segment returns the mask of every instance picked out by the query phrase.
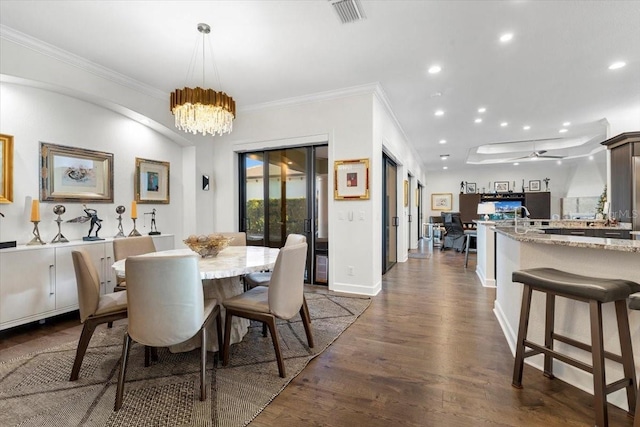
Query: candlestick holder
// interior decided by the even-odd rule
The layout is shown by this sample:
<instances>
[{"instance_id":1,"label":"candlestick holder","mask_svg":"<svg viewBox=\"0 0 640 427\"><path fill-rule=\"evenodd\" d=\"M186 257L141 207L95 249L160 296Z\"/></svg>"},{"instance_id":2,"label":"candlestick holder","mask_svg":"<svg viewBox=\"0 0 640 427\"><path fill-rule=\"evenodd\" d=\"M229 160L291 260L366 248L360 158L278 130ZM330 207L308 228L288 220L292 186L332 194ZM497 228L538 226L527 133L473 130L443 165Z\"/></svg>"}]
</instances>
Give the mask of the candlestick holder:
<instances>
[{"instance_id":1,"label":"candlestick holder","mask_svg":"<svg viewBox=\"0 0 640 427\"><path fill-rule=\"evenodd\" d=\"M136 218L132 218L133 222L133 230L129 233L128 237L134 237L141 236L141 235L136 228Z\"/></svg>"},{"instance_id":2,"label":"candlestick holder","mask_svg":"<svg viewBox=\"0 0 640 427\"><path fill-rule=\"evenodd\" d=\"M42 240L40 236L38 225L39 221L32 221L34 225L33 233L34 237L27 245L42 245L46 244Z\"/></svg>"}]
</instances>

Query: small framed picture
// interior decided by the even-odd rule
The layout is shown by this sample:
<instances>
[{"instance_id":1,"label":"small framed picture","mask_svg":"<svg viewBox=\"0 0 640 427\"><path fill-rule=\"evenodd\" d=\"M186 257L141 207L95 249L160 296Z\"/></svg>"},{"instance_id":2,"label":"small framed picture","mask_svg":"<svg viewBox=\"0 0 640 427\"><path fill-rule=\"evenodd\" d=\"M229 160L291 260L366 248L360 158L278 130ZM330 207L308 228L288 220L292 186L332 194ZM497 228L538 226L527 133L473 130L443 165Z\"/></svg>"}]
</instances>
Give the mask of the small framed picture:
<instances>
[{"instance_id":1,"label":"small framed picture","mask_svg":"<svg viewBox=\"0 0 640 427\"><path fill-rule=\"evenodd\" d=\"M334 161L334 199L339 200L369 199L369 159L359 159L355 160Z\"/></svg>"},{"instance_id":2,"label":"small framed picture","mask_svg":"<svg viewBox=\"0 0 640 427\"><path fill-rule=\"evenodd\" d=\"M136 175L134 185L135 198L138 203L157 204L168 204L170 201L170 189L169 185L170 171L170 163L167 162L136 158Z\"/></svg>"},{"instance_id":3,"label":"small framed picture","mask_svg":"<svg viewBox=\"0 0 640 427\"><path fill-rule=\"evenodd\" d=\"M467 182L466 185L466 193L469 194L475 194L477 191L476 183Z\"/></svg>"},{"instance_id":4,"label":"small framed picture","mask_svg":"<svg viewBox=\"0 0 640 427\"><path fill-rule=\"evenodd\" d=\"M509 190L509 182L507 181L495 181L494 184L494 188L496 192L508 192Z\"/></svg>"},{"instance_id":5,"label":"small framed picture","mask_svg":"<svg viewBox=\"0 0 640 427\"><path fill-rule=\"evenodd\" d=\"M452 193L431 193L431 209L435 211L452 211Z\"/></svg>"},{"instance_id":6,"label":"small framed picture","mask_svg":"<svg viewBox=\"0 0 640 427\"><path fill-rule=\"evenodd\" d=\"M539 180L530 180L529 183L529 191L536 192L540 191L541 187L541 181Z\"/></svg>"}]
</instances>

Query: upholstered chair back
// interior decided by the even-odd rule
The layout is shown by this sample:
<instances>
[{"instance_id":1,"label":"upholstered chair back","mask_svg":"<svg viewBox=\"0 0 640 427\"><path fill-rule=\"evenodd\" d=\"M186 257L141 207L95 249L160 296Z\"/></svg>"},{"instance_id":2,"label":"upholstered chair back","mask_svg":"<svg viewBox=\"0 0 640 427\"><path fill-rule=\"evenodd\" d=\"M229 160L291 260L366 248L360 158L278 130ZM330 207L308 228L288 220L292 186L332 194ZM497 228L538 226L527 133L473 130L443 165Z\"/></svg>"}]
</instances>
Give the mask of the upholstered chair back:
<instances>
[{"instance_id":1,"label":"upholstered chair back","mask_svg":"<svg viewBox=\"0 0 640 427\"><path fill-rule=\"evenodd\" d=\"M285 242L285 246L288 246L297 244L302 243L306 243L306 236L298 234L289 234Z\"/></svg>"},{"instance_id":2,"label":"upholstered chair back","mask_svg":"<svg viewBox=\"0 0 640 427\"><path fill-rule=\"evenodd\" d=\"M115 239L113 241L113 247L115 260L118 261L126 258L130 256L140 255L149 253L156 252L156 248L152 236L141 236L137 237L131 237Z\"/></svg>"},{"instance_id":3,"label":"upholstered chair back","mask_svg":"<svg viewBox=\"0 0 640 427\"><path fill-rule=\"evenodd\" d=\"M128 332L133 340L142 344L155 347L164 347L181 343L197 334L204 322L204 300L202 284L198 266L198 255L165 256L161 257L145 255L127 257L125 266L128 298L129 321Z\"/></svg>"},{"instance_id":4,"label":"upholstered chair back","mask_svg":"<svg viewBox=\"0 0 640 427\"><path fill-rule=\"evenodd\" d=\"M299 312L303 302L304 274L306 265L307 243L300 243L298 244L286 246L280 249L270 280L268 292L268 297L269 309L272 314L283 319L290 319Z\"/></svg>"},{"instance_id":5,"label":"upholstered chair back","mask_svg":"<svg viewBox=\"0 0 640 427\"><path fill-rule=\"evenodd\" d=\"M72 257L76 278L80 316L81 322L84 322L87 318L95 313L98 309L100 297L100 282L98 273L89 255L82 249L72 251Z\"/></svg>"},{"instance_id":6,"label":"upholstered chair back","mask_svg":"<svg viewBox=\"0 0 640 427\"><path fill-rule=\"evenodd\" d=\"M226 237L233 237L233 239L229 244L229 246L246 246L246 233L244 232L222 232L218 233L214 233L216 234L220 234Z\"/></svg>"}]
</instances>

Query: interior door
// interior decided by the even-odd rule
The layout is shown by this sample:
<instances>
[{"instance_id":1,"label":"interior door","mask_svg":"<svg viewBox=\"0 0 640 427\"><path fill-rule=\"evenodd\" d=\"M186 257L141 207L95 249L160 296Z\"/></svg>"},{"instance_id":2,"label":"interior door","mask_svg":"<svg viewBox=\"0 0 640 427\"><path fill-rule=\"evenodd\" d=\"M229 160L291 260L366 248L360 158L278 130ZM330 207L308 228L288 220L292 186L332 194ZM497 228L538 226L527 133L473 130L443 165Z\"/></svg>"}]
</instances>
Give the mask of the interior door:
<instances>
[{"instance_id":1,"label":"interior door","mask_svg":"<svg viewBox=\"0 0 640 427\"><path fill-rule=\"evenodd\" d=\"M394 266L397 261L397 228L399 224L399 219L397 211L397 166L389 157L383 154L383 162L384 166L383 171L383 241L383 272L386 272Z\"/></svg>"}]
</instances>

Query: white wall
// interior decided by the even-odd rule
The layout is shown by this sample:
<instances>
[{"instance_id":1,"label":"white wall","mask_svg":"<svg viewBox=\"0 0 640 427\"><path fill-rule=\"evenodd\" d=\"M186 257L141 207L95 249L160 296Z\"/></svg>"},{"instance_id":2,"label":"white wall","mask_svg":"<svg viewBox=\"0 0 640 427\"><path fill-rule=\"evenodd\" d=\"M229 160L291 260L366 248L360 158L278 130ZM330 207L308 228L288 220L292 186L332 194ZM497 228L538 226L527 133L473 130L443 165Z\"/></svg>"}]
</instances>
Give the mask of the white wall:
<instances>
[{"instance_id":1,"label":"white wall","mask_svg":"<svg viewBox=\"0 0 640 427\"><path fill-rule=\"evenodd\" d=\"M29 222L30 200L39 198L40 154L40 142L109 152L114 154L114 203L89 203L89 207L97 209L102 222L101 237L112 237L118 232L115 206L124 205L128 211L123 216L123 227L126 234L133 228L129 214L130 206L134 196L134 185L135 157L171 162L170 177L171 205L139 205L137 229L142 233L149 232L149 218L145 229L143 213L157 208L157 226L160 233L182 235L182 208L184 183L182 177L182 147L147 127L114 112L81 100L45 90L14 84L0 83L0 132L14 136L14 203L0 205L5 218L0 219L0 241L15 240L21 245L31 240L33 225ZM42 202L41 207L41 221L38 228L45 243L51 241L57 233L56 215L52 212L53 205L62 204L67 208L62 218L65 221L84 214L81 203L69 203ZM62 223L62 232L69 240L82 238L89 230L88 224Z\"/></svg>"},{"instance_id":2,"label":"white wall","mask_svg":"<svg viewBox=\"0 0 640 427\"><path fill-rule=\"evenodd\" d=\"M329 226L329 288L335 290L373 295L379 292L381 285L381 235L382 177L381 170L382 148L382 134L394 144L393 149L401 161L412 162L402 157L410 150L401 148L403 142L391 130L392 124L380 111L374 112L376 87L372 86L348 91L343 94L333 94L331 99L311 99L288 104L274 105L238 114L232 134L213 139L214 229L238 229L238 215L237 152L324 143L329 145L328 155L330 168L335 160L368 158L370 162L370 200L336 201L330 195L328 204ZM333 188L333 174L328 175L329 188ZM376 120L390 122L373 125Z\"/></svg>"}]
</instances>

